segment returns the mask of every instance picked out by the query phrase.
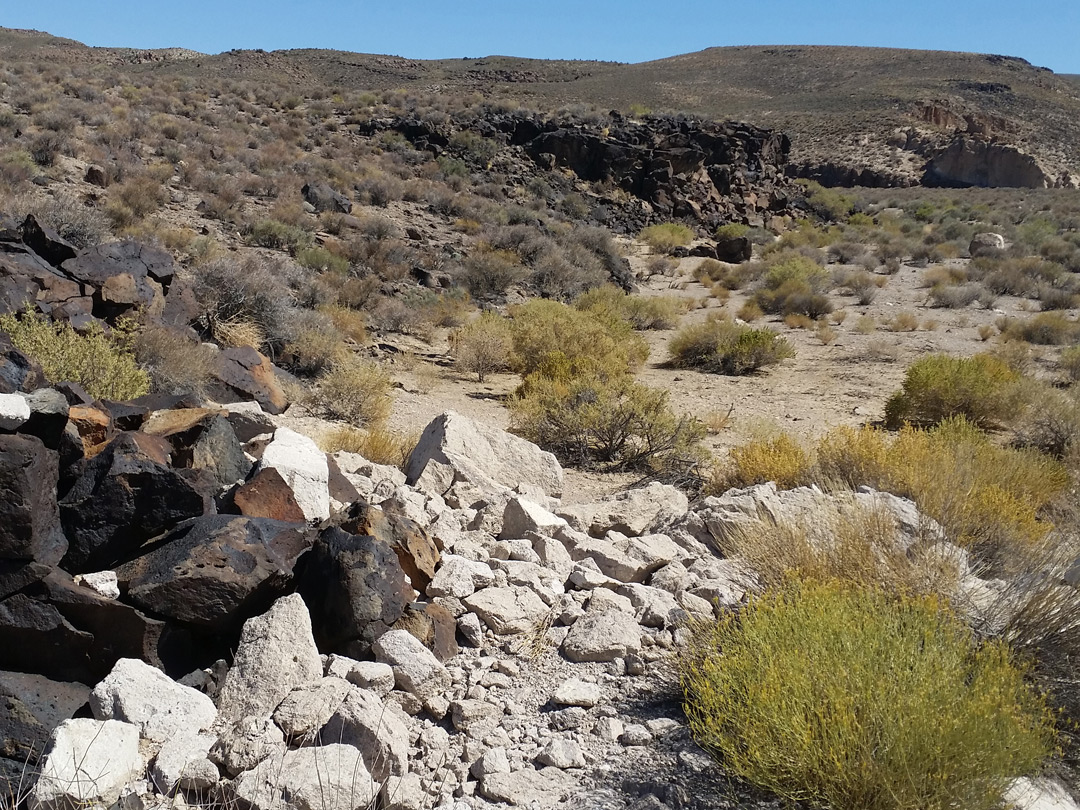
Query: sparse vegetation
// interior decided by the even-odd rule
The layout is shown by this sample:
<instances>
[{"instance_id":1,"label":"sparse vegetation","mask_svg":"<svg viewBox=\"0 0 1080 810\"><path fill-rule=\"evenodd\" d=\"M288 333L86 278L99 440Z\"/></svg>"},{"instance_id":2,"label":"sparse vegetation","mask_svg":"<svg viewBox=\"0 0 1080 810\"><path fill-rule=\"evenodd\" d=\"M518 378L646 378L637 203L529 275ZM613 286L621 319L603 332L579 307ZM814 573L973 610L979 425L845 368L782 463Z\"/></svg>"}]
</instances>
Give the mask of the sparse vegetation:
<instances>
[{"instance_id":1,"label":"sparse vegetation","mask_svg":"<svg viewBox=\"0 0 1080 810\"><path fill-rule=\"evenodd\" d=\"M123 401L141 396L150 390L150 376L137 363L131 348L131 334L119 331L107 334L97 325L79 334L68 324L51 322L33 310L26 309L17 316L11 313L0 315L0 330L7 334L14 346L40 364L46 378L53 383L69 381L79 383L94 398Z\"/></svg>"},{"instance_id":2,"label":"sparse vegetation","mask_svg":"<svg viewBox=\"0 0 1080 810\"><path fill-rule=\"evenodd\" d=\"M737 614L727 614L715 626L702 628L682 671L686 708L694 738L730 771L788 801L844 810L901 810L905 808L998 808L1004 787L1018 774L1035 774L1054 749L1055 736L1044 698L1027 681L1003 643L977 644L970 631L933 598L893 596L876 589L835 583L789 583L756 599Z\"/></svg>"},{"instance_id":3,"label":"sparse vegetation","mask_svg":"<svg viewBox=\"0 0 1080 810\"><path fill-rule=\"evenodd\" d=\"M769 329L757 329L737 324L723 317L685 327L674 336L669 347L673 363L680 367L699 368L706 371L729 375L742 375L773 365L794 356L794 350L788 341Z\"/></svg>"}]
</instances>

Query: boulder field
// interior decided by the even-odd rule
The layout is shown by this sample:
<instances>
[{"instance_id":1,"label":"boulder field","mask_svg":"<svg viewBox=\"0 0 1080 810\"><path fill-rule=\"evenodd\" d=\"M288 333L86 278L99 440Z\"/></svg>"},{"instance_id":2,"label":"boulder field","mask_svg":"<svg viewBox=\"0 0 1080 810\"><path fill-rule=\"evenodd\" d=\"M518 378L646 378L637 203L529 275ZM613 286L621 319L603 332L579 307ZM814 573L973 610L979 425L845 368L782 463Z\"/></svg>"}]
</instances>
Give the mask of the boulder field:
<instances>
[{"instance_id":1,"label":"boulder field","mask_svg":"<svg viewBox=\"0 0 1080 810\"><path fill-rule=\"evenodd\" d=\"M554 457L522 439L448 411L428 426L403 472L345 452L329 455L253 403L161 408L113 403L71 404L54 388L0 395L0 483L5 493L0 550L0 779L34 808L106 807L151 808L186 799L263 810L274 808L480 808L489 806L718 807L738 792L690 737L680 708L675 659L690 637L689 624L738 607L756 583L752 569L717 552L729 534L760 521L812 525L838 510L867 507L890 517L899 546L946 545L911 502L872 490L833 495L809 487L783 492L768 484L690 503L678 489L654 482L590 503L562 504L563 473ZM961 550L948 547L963 593L976 602L995 586L974 577ZM1024 807L1057 796L1054 784L1024 783L1013 787Z\"/></svg>"}]
</instances>

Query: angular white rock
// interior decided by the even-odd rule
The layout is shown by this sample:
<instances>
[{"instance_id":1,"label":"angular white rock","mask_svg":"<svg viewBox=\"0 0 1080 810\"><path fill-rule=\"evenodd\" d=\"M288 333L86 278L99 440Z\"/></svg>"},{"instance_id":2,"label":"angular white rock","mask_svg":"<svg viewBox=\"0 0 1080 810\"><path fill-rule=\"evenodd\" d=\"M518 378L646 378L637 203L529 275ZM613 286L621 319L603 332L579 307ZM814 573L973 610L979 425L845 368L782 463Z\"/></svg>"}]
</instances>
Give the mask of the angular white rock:
<instances>
[{"instance_id":1,"label":"angular white rock","mask_svg":"<svg viewBox=\"0 0 1080 810\"><path fill-rule=\"evenodd\" d=\"M294 688L321 679L323 671L322 661L313 638L309 613L300 595L292 594L278 600L266 614L248 620L244 625L232 668L228 672L219 697L219 713L224 720L235 722L248 717L268 717Z\"/></svg>"},{"instance_id":2,"label":"angular white rock","mask_svg":"<svg viewBox=\"0 0 1080 810\"><path fill-rule=\"evenodd\" d=\"M21 426L30 418L31 414L30 406L26 398L19 394L12 393L10 394L0 394L0 429L11 431L17 430Z\"/></svg>"},{"instance_id":3,"label":"angular white rock","mask_svg":"<svg viewBox=\"0 0 1080 810\"><path fill-rule=\"evenodd\" d=\"M447 553L441 558L440 566L427 588L427 595L431 597L448 597L465 598L477 590L491 586L495 576L487 564Z\"/></svg>"},{"instance_id":4,"label":"angular white rock","mask_svg":"<svg viewBox=\"0 0 1080 810\"><path fill-rule=\"evenodd\" d=\"M466 606L480 617L486 625L499 635L507 635L525 633L532 630L549 609L543 600L531 589L523 587L489 587L467 597L463 600Z\"/></svg>"},{"instance_id":5,"label":"angular white rock","mask_svg":"<svg viewBox=\"0 0 1080 810\"><path fill-rule=\"evenodd\" d=\"M139 749L139 729L134 725L114 720L99 721L86 718L65 720L54 730L40 775L31 795L31 806L37 810L67 810L71 808L97 805L107 807L116 802L125 786L142 777L144 765Z\"/></svg>"},{"instance_id":6,"label":"angular white rock","mask_svg":"<svg viewBox=\"0 0 1080 810\"><path fill-rule=\"evenodd\" d=\"M425 702L449 689L453 682L445 666L435 657L433 653L411 634L404 630L393 630L385 633L374 642L372 648L377 660L392 667L397 688L410 693Z\"/></svg>"},{"instance_id":7,"label":"angular white rock","mask_svg":"<svg viewBox=\"0 0 1080 810\"><path fill-rule=\"evenodd\" d=\"M99 683L90 694L89 704L97 720L116 720L137 725L143 738L159 744L179 733L198 732L209 728L216 720L217 710L210 698L198 690L178 684L153 666L136 659L119 659L106 678Z\"/></svg>"},{"instance_id":8,"label":"angular white rock","mask_svg":"<svg viewBox=\"0 0 1080 810\"><path fill-rule=\"evenodd\" d=\"M266 446L259 464L259 469L274 468L291 489L300 508L308 521L320 521L330 516L329 469L325 454L312 439L283 427L277 430L272 441Z\"/></svg>"}]
</instances>

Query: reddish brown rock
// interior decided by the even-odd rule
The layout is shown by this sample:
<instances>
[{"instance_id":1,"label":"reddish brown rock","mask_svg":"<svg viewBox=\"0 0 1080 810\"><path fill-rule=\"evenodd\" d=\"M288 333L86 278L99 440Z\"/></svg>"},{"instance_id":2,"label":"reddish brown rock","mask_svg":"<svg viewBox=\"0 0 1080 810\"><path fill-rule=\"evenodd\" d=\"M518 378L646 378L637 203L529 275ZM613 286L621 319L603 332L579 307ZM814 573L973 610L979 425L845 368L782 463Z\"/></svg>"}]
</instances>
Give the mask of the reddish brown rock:
<instances>
[{"instance_id":1,"label":"reddish brown rock","mask_svg":"<svg viewBox=\"0 0 1080 810\"><path fill-rule=\"evenodd\" d=\"M408 518L364 503L357 503L341 526L350 533L374 536L393 550L397 556L399 564L416 588L421 592L425 591L435 573L440 557L440 551L436 542L422 526Z\"/></svg>"},{"instance_id":2,"label":"reddish brown rock","mask_svg":"<svg viewBox=\"0 0 1080 810\"><path fill-rule=\"evenodd\" d=\"M240 514L250 517L258 517L303 523L305 519L304 513L298 504L291 489L275 468L264 468L249 481L237 489L234 495L234 504Z\"/></svg>"},{"instance_id":3,"label":"reddish brown rock","mask_svg":"<svg viewBox=\"0 0 1080 810\"><path fill-rule=\"evenodd\" d=\"M223 350L217 357L213 373L217 381L211 392L215 399L224 403L255 400L268 413L276 415L284 412L288 405L288 401L276 376L274 367L270 360L253 348L243 347Z\"/></svg>"}]
</instances>

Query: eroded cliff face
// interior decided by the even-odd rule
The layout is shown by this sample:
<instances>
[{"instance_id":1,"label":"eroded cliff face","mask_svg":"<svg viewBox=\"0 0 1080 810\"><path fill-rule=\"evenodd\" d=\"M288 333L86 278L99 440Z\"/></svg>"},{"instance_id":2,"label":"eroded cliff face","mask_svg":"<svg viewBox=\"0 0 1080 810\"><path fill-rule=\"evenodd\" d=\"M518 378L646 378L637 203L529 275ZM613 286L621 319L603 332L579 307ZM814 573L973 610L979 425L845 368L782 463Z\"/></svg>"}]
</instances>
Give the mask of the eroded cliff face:
<instances>
[{"instance_id":1,"label":"eroded cliff face","mask_svg":"<svg viewBox=\"0 0 1080 810\"><path fill-rule=\"evenodd\" d=\"M944 149L933 156L927 164L922 184L930 186L965 187L1005 187L1038 188L1056 187L1063 184L1061 178L1052 177L1036 159L1015 146L971 136L957 135Z\"/></svg>"},{"instance_id":2,"label":"eroded cliff face","mask_svg":"<svg viewBox=\"0 0 1080 810\"><path fill-rule=\"evenodd\" d=\"M649 223L674 218L687 218L710 228L729 221L768 227L775 218L790 213L789 181L784 176L791 143L784 133L740 123L722 123L686 117L651 116L641 120L630 120L615 112L605 116L548 118L533 114L496 113L437 126L413 118L371 120L362 131L366 134L387 130L397 131L415 146L438 154L448 147L456 133L467 131L495 141L501 148L491 164L513 183L531 175L571 172L591 202L609 212L604 224L616 231L632 232Z\"/></svg>"}]
</instances>

